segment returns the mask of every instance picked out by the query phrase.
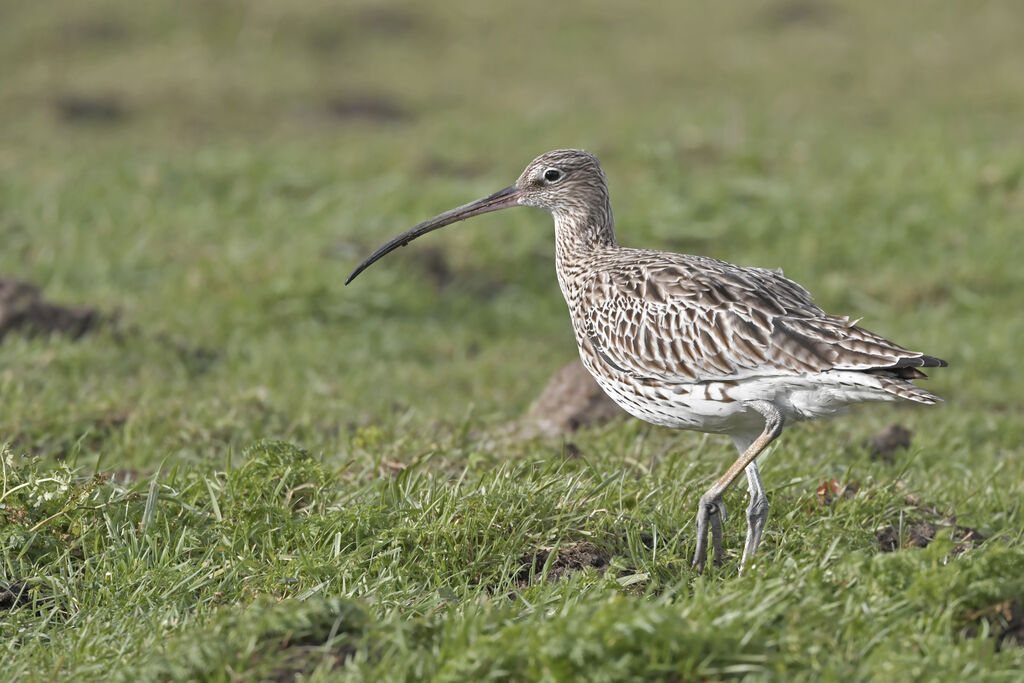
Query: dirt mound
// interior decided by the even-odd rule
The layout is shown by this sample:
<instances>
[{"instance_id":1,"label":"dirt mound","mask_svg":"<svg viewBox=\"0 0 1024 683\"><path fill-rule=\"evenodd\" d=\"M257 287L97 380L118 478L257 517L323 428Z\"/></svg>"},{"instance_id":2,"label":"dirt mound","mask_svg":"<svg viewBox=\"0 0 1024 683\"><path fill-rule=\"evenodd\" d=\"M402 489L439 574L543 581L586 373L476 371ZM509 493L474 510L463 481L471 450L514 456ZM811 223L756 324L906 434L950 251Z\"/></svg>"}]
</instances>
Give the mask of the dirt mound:
<instances>
[{"instance_id":1,"label":"dirt mound","mask_svg":"<svg viewBox=\"0 0 1024 683\"><path fill-rule=\"evenodd\" d=\"M877 433L863 442L864 447L868 449L872 458L893 462L895 453L910 448L913 433L900 424L893 424Z\"/></svg>"},{"instance_id":2,"label":"dirt mound","mask_svg":"<svg viewBox=\"0 0 1024 683\"><path fill-rule=\"evenodd\" d=\"M891 552L904 548L916 547L923 548L928 546L936 537L939 532L944 529L953 529L953 538L957 544L954 549L954 554L959 555L981 544L987 538L975 529L958 525L941 524L925 521L905 525L901 533L896 526L889 525L878 531L876 536L880 549L884 552Z\"/></svg>"},{"instance_id":3,"label":"dirt mound","mask_svg":"<svg viewBox=\"0 0 1024 683\"><path fill-rule=\"evenodd\" d=\"M97 309L90 307L71 307L54 304L44 299L39 287L22 281L0 277L0 340L9 332L18 331L31 335L63 334L76 339L95 327L101 318Z\"/></svg>"},{"instance_id":4,"label":"dirt mound","mask_svg":"<svg viewBox=\"0 0 1024 683\"><path fill-rule=\"evenodd\" d=\"M897 488L904 491L904 503L912 508L903 520L896 524L890 524L879 528L875 534L881 552L893 552L905 548L926 548L943 529L952 529L952 537L956 544L953 551L953 556L958 556L980 545L988 537L975 529L957 524L955 514L945 514L934 504L925 503L918 495L907 489L901 479L897 484Z\"/></svg>"},{"instance_id":5,"label":"dirt mound","mask_svg":"<svg viewBox=\"0 0 1024 683\"><path fill-rule=\"evenodd\" d=\"M554 582L571 573L585 570L591 568L602 572L608 569L610 556L591 542L580 542L551 550L543 549L531 554L524 555L519 562L521 567L516 577L517 583L522 587L530 586L531 580L539 579L553 551L556 556L552 559L546 579L547 582Z\"/></svg>"},{"instance_id":6,"label":"dirt mound","mask_svg":"<svg viewBox=\"0 0 1024 683\"><path fill-rule=\"evenodd\" d=\"M411 120L412 116L397 100L386 95L377 93L347 93L332 97L325 102L325 110L333 118L340 121L361 121L381 123L399 123Z\"/></svg>"},{"instance_id":7,"label":"dirt mound","mask_svg":"<svg viewBox=\"0 0 1024 683\"><path fill-rule=\"evenodd\" d=\"M86 124L114 124L123 122L128 117L128 111L118 97L107 94L64 93L54 97L53 106L60 119L67 123Z\"/></svg>"},{"instance_id":8,"label":"dirt mound","mask_svg":"<svg viewBox=\"0 0 1024 683\"><path fill-rule=\"evenodd\" d=\"M625 414L603 391L578 359L557 371L523 419L519 422L517 432L521 438L531 438L537 436L553 437L574 432L580 428L599 424Z\"/></svg>"}]
</instances>

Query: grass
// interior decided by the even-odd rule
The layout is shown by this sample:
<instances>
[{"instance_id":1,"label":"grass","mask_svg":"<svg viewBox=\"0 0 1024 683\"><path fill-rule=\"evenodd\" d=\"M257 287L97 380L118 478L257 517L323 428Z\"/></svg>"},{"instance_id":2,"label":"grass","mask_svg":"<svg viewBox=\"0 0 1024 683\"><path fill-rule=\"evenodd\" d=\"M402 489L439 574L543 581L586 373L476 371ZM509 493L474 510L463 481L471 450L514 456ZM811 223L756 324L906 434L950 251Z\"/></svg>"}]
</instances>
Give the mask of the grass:
<instances>
[{"instance_id":1,"label":"grass","mask_svg":"<svg viewBox=\"0 0 1024 683\"><path fill-rule=\"evenodd\" d=\"M0 31L0 274L38 283L52 301L100 307L109 321L81 340L8 334L0 346L0 443L6 442L0 486L0 658L7 679L574 679L1015 680L1024 664L1024 649L1002 636L1011 605L1024 601L1024 425L1023 319L1024 95L1019 10L1007 1L966 9L782 2L714 8L663 6L627 14L613 2L487 6L350 3L70 3L5 3ZM346 289L342 279L372 248L411 224L508 184L533 155L563 145L597 152L609 175L621 242L786 269L829 311L863 318L866 327L952 362L927 385L948 400L935 409L868 407L838 421L793 426L762 462L772 508L760 561L744 578L735 577L745 494L728 492L727 565L698 577L689 567L695 501L732 455L727 440L621 420L573 434L571 443L503 437L553 372L576 353L554 277L550 220L526 210L489 216L431 236L382 262ZM926 547L882 552L875 534L890 526L906 540L915 523L953 518L990 539L968 551L947 531ZM893 421L914 431L912 447L892 462L872 459L860 442ZM831 478L856 489L823 505L818 488Z\"/></svg>"}]
</instances>

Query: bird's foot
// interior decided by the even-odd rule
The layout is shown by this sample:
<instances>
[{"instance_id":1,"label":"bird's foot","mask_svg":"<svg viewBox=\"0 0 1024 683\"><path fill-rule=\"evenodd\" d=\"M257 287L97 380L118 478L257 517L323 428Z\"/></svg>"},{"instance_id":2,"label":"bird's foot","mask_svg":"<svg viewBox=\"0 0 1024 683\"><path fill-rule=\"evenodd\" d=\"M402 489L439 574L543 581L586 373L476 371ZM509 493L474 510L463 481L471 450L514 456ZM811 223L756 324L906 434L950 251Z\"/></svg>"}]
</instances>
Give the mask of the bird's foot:
<instances>
[{"instance_id":1,"label":"bird's foot","mask_svg":"<svg viewBox=\"0 0 1024 683\"><path fill-rule=\"evenodd\" d=\"M723 561L722 538L722 524L726 518L726 510L720 494L714 495L705 494L701 499L696 521L697 531L697 542L693 565L699 572L703 571L707 557L707 541L709 526L711 534L715 565L720 566Z\"/></svg>"},{"instance_id":2,"label":"bird's foot","mask_svg":"<svg viewBox=\"0 0 1024 683\"><path fill-rule=\"evenodd\" d=\"M762 538L763 531L768 514L769 506L766 497L760 496L756 498L752 497L750 504L747 510L747 518L748 526L744 549L740 565L740 574L752 559L758 548Z\"/></svg>"}]
</instances>

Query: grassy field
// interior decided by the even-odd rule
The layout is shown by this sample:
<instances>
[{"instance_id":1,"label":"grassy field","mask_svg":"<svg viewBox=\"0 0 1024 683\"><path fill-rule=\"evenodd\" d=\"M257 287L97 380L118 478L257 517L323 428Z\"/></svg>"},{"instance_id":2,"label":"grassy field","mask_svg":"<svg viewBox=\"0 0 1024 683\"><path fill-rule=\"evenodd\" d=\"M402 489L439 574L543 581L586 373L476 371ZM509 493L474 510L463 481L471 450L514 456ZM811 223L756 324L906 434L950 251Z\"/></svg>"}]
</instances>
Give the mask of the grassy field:
<instances>
[{"instance_id":1,"label":"grassy field","mask_svg":"<svg viewBox=\"0 0 1024 683\"><path fill-rule=\"evenodd\" d=\"M790 1L683 7L664 1L627 14L620 3L156 2L28 2L0 1L0 275L37 284L52 302L98 308L104 321L82 338L8 333L0 350L0 669L5 680L422 680L713 680L736 677L796 680L1019 680L1024 669L1024 377L1024 14L1015 2L928 6ZM728 492L727 565L698 576L690 569L697 498L734 456L729 440L619 420L556 440L515 440L506 430L576 351L554 275L551 219L526 209L495 214L429 237L383 261L346 289L343 278L374 246L420 220L509 184L537 153L570 145L597 153L610 179L620 242L784 269L832 313L862 317L865 327L951 362L926 385L947 399L939 408L865 407L838 421L793 426L761 462L772 508L758 564L737 578L746 491ZM873 458L862 441L893 422L913 431L912 446L889 460ZM927 547L913 547L927 524L942 528ZM968 527L988 540L961 541Z\"/></svg>"}]
</instances>

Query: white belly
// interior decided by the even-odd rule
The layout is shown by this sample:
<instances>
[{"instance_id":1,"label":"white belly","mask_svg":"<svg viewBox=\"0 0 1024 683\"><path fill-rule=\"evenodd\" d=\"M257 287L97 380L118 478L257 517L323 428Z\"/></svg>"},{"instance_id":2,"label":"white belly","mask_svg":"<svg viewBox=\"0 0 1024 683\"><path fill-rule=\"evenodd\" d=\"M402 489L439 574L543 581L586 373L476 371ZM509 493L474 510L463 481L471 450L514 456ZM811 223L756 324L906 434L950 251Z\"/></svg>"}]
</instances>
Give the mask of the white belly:
<instances>
[{"instance_id":1,"label":"white belly","mask_svg":"<svg viewBox=\"0 0 1024 683\"><path fill-rule=\"evenodd\" d=\"M785 421L790 422L833 416L844 412L850 404L864 401L895 400L895 396L881 389L876 378L864 373L840 370L815 374L751 378L725 382L704 382L688 384L665 384L639 381L631 378L617 379L592 373L599 384L609 397L628 413L647 422L668 427L718 433L734 433L758 430L763 426L763 417L748 405L753 401L771 402L782 414Z\"/></svg>"}]
</instances>

